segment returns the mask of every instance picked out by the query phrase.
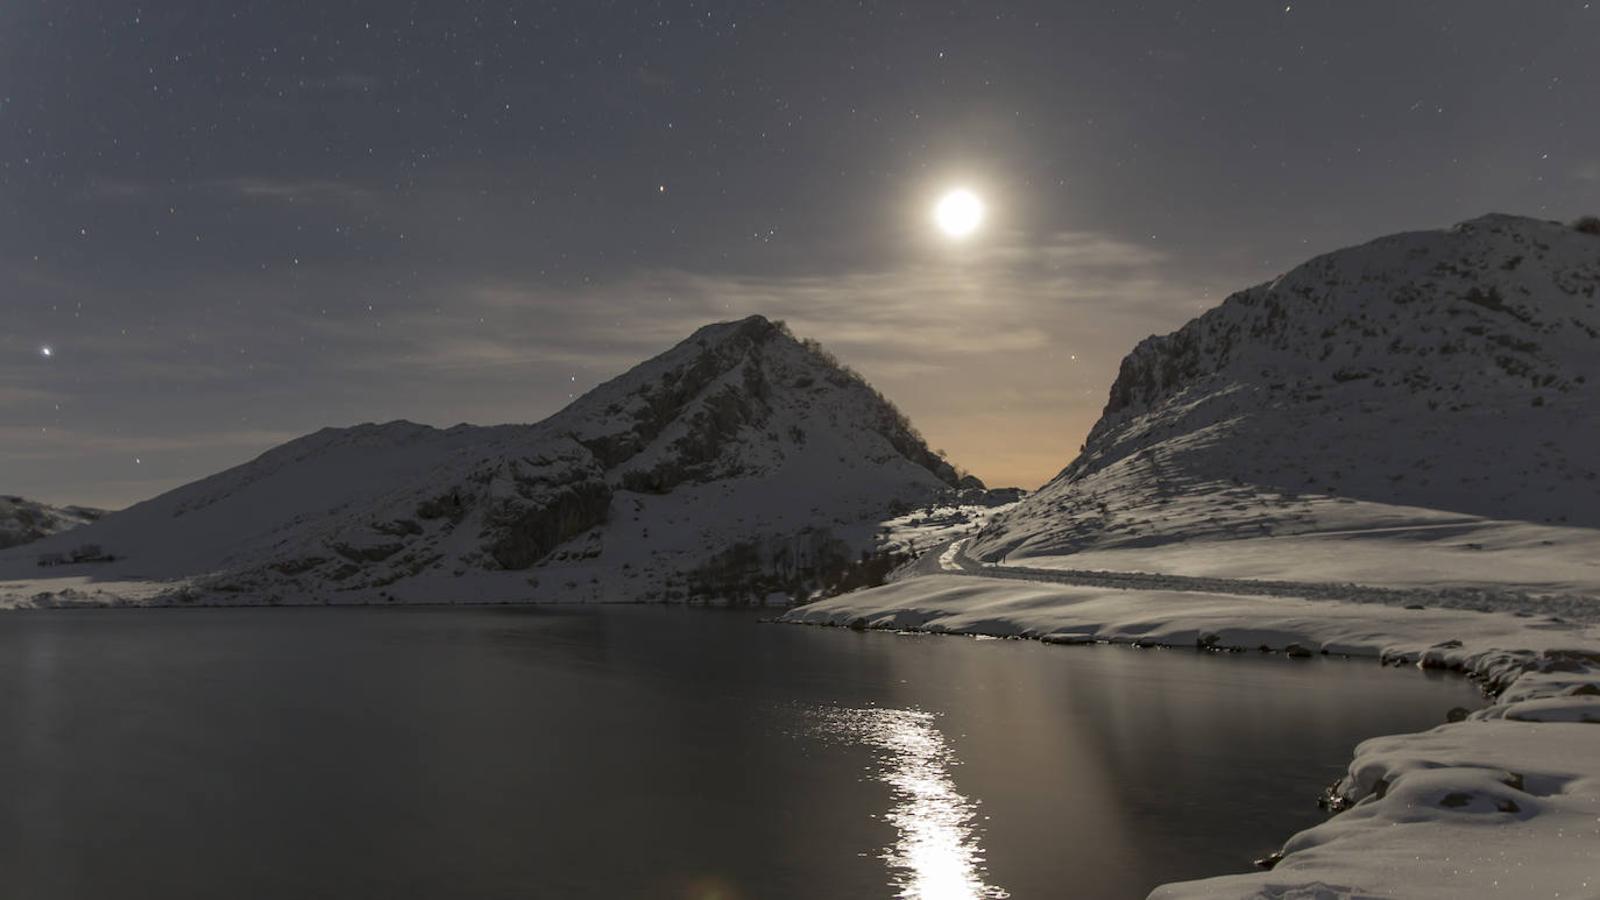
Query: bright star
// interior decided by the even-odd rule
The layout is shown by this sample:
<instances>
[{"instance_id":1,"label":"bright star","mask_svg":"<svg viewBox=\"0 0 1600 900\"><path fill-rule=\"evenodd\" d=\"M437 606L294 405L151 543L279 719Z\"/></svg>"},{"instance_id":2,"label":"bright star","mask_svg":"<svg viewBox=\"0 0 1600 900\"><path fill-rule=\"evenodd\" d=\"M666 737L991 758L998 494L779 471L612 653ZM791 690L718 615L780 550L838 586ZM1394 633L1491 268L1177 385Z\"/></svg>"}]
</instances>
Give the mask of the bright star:
<instances>
[{"instance_id":1,"label":"bright star","mask_svg":"<svg viewBox=\"0 0 1600 900\"><path fill-rule=\"evenodd\" d=\"M51 347L46 345L40 347L39 352L42 357L49 358L53 356L53 351Z\"/></svg>"}]
</instances>

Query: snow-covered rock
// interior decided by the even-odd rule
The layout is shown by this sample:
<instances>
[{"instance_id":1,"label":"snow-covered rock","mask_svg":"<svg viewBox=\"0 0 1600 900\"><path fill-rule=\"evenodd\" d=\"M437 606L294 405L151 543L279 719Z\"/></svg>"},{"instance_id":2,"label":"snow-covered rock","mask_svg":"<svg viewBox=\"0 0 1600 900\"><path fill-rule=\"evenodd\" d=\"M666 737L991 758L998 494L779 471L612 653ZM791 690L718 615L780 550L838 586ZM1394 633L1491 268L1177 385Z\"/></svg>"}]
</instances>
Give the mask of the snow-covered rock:
<instances>
[{"instance_id":1,"label":"snow-covered rock","mask_svg":"<svg viewBox=\"0 0 1600 900\"><path fill-rule=\"evenodd\" d=\"M28 543L90 523L106 514L103 510L79 506L58 507L12 495L0 495L0 550Z\"/></svg>"},{"instance_id":2,"label":"snow-covered rock","mask_svg":"<svg viewBox=\"0 0 1600 900\"><path fill-rule=\"evenodd\" d=\"M681 344L600 386L540 424L438 429L405 421L319 431L266 452L257 459L106 517L72 538L100 544L117 561L52 570L53 584L32 566L35 553L60 549L48 539L24 554L0 554L0 599L18 605L71 602L266 602L635 601L732 594L805 593L853 562L874 540L877 523L951 492L962 481L889 402L819 347L758 316L702 328Z\"/></svg>"},{"instance_id":3,"label":"snow-covered rock","mask_svg":"<svg viewBox=\"0 0 1600 900\"><path fill-rule=\"evenodd\" d=\"M1242 291L1172 334L1146 339L1124 360L1104 412L1079 455L1052 481L976 537L968 551L984 561L1019 560L1082 553L1336 532L1344 549L1364 530L1385 546L1408 548L1443 534L1469 549L1484 542L1465 533L1506 522L1550 527L1538 540L1560 544L1556 529L1600 529L1600 335L1600 238L1560 224L1492 214L1446 230L1399 234L1318 257L1267 284ZM1489 527L1489 541L1518 539Z\"/></svg>"}]
</instances>

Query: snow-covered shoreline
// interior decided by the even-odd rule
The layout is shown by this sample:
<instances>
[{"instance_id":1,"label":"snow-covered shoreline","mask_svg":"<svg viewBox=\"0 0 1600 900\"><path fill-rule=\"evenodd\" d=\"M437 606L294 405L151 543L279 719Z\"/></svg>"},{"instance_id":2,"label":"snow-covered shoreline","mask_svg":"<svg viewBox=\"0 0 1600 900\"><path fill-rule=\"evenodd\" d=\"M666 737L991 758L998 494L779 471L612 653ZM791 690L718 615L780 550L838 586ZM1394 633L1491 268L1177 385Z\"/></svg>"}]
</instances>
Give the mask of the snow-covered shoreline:
<instances>
[{"instance_id":1,"label":"snow-covered shoreline","mask_svg":"<svg viewBox=\"0 0 1600 900\"><path fill-rule=\"evenodd\" d=\"M1051 643L1104 642L1224 650L1343 654L1396 664L1456 669L1480 681L1496 699L1485 709L1423 733L1373 738L1359 746L1346 776L1333 790L1334 803L1350 807L1327 822L1289 838L1274 869L1162 886L1152 898L1320 897L1592 897L1600 893L1600 727L1600 646L1600 628L1544 616L1263 595L1136 589L949 573L924 575L793 609L782 620L790 623L1039 639Z\"/></svg>"},{"instance_id":2,"label":"snow-covered shoreline","mask_svg":"<svg viewBox=\"0 0 1600 900\"><path fill-rule=\"evenodd\" d=\"M815 604L790 614L789 621L1027 637L1056 642L1101 641L1356 655L1466 671L1499 695L1490 709L1427 732L1366 741L1336 792L1345 813L1290 840L1275 870L1163 887L1157 897L1600 897L1600 573L1600 474L1592 448L1600 434L1599 338L1600 246L1587 231L1515 216L1488 215L1442 230L1393 235L1317 257L1271 281L1239 292L1172 333L1144 339L1123 359L1103 413L1066 469L955 549L916 569L926 577Z\"/></svg>"}]
</instances>

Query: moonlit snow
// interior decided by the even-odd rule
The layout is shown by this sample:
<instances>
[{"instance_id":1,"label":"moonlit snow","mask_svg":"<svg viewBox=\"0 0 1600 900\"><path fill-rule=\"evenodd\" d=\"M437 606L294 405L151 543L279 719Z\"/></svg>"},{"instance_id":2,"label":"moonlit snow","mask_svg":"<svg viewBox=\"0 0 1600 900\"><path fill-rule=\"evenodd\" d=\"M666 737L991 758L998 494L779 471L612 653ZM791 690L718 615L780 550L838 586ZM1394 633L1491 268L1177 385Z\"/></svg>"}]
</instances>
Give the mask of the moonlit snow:
<instances>
[{"instance_id":1,"label":"moonlit snow","mask_svg":"<svg viewBox=\"0 0 1600 900\"><path fill-rule=\"evenodd\" d=\"M824 592L817 573L875 552L898 564L887 585L801 604L783 617L789 623L1284 655L1334 654L1469 674L1495 697L1485 710L1446 712L1430 732L1368 739L1324 799L1342 813L1287 839L1266 870L1159 887L1157 898L1596 896L1600 888L1600 424L1600 237L1552 223L1495 214L1443 230L1396 235L1323 256L1236 295L1172 334L1143 340L1121 364L1104 413L1079 455L1036 493L987 491L937 456L886 400L816 346L759 317L710 326L535 425L436 428L403 422L324 430L104 519L0 553L0 606L557 601L811 600ZM915 710L842 710L832 725L877 753L877 777L895 792L898 843L889 856L902 897L1001 896L985 877L968 801L955 788L937 719ZM950 195L936 216L952 237L979 226L982 202Z\"/></svg>"},{"instance_id":2,"label":"moonlit snow","mask_svg":"<svg viewBox=\"0 0 1600 900\"><path fill-rule=\"evenodd\" d=\"M1345 812L1288 840L1271 870L1162 887L1157 898L1595 896L1600 890L1600 581L1600 253L1600 238L1557 223L1491 215L1442 231L1398 235L1320 257L1265 285L1241 292L1172 335L1145 340L1124 360L1106 410L1079 456L1055 479L969 536L951 538L893 584L800 607L785 615L788 622L1030 638L1065 644L1100 641L1221 651L1345 655L1468 673L1499 695L1490 707L1421 734L1374 738L1362 744L1328 801Z\"/></svg>"}]
</instances>

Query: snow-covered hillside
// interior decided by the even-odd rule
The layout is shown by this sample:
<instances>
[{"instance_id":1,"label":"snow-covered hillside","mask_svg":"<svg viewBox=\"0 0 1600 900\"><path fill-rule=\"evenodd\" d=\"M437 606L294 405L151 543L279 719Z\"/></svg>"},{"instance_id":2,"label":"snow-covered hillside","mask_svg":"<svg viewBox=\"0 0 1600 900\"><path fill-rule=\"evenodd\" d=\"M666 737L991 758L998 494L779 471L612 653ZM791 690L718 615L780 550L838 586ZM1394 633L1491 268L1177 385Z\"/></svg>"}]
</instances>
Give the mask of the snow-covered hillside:
<instances>
[{"instance_id":1,"label":"snow-covered hillside","mask_svg":"<svg viewBox=\"0 0 1600 900\"><path fill-rule=\"evenodd\" d=\"M1445 230L1399 234L1318 257L1271 282L1240 292L1172 334L1146 339L1124 360L1104 412L1081 453L1061 474L970 542L968 553L987 561L1035 559L1093 552L1098 567L1122 567L1109 553L1128 551L1127 567L1148 569L1149 549L1178 542L1199 543L1337 532L1346 551L1363 532L1404 553L1418 546L1462 560L1489 544L1548 546L1600 526L1600 288L1600 237L1556 223L1492 214ZM1369 560L1375 579L1395 557Z\"/></svg>"},{"instance_id":2,"label":"snow-covered hillside","mask_svg":"<svg viewBox=\"0 0 1600 900\"><path fill-rule=\"evenodd\" d=\"M1491 707L1425 733L1368 740L1327 799L1348 811L1291 838L1260 872L1163 886L1152 898L1592 896L1600 834L1600 533L1600 311L1600 237L1553 223L1490 215L1444 231L1397 235L1313 260L1271 283L1242 292L1169 336L1146 339L1129 355L1081 455L1050 483L937 555L940 572L796 608L783 618L798 623L1031 637L1054 643L1104 641L1216 650L1373 655L1390 662L1464 670L1501 695Z\"/></svg>"},{"instance_id":3,"label":"snow-covered hillside","mask_svg":"<svg viewBox=\"0 0 1600 900\"><path fill-rule=\"evenodd\" d=\"M71 538L100 544L115 562L38 569L36 555L63 549L59 540L0 555L0 593L16 604L113 601L300 602L555 600L663 600L726 594L805 593L852 563L873 541L877 523L947 493L961 481L953 468L929 450L901 414L864 382L817 347L759 316L705 327L679 345L592 391L538 425L437 429L407 422L323 430L270 450L252 462L190 484L113 515Z\"/></svg>"},{"instance_id":4,"label":"snow-covered hillside","mask_svg":"<svg viewBox=\"0 0 1600 900\"><path fill-rule=\"evenodd\" d=\"M103 510L77 506L58 507L10 495L0 495L0 549L28 543L93 522L105 514Z\"/></svg>"}]
</instances>

